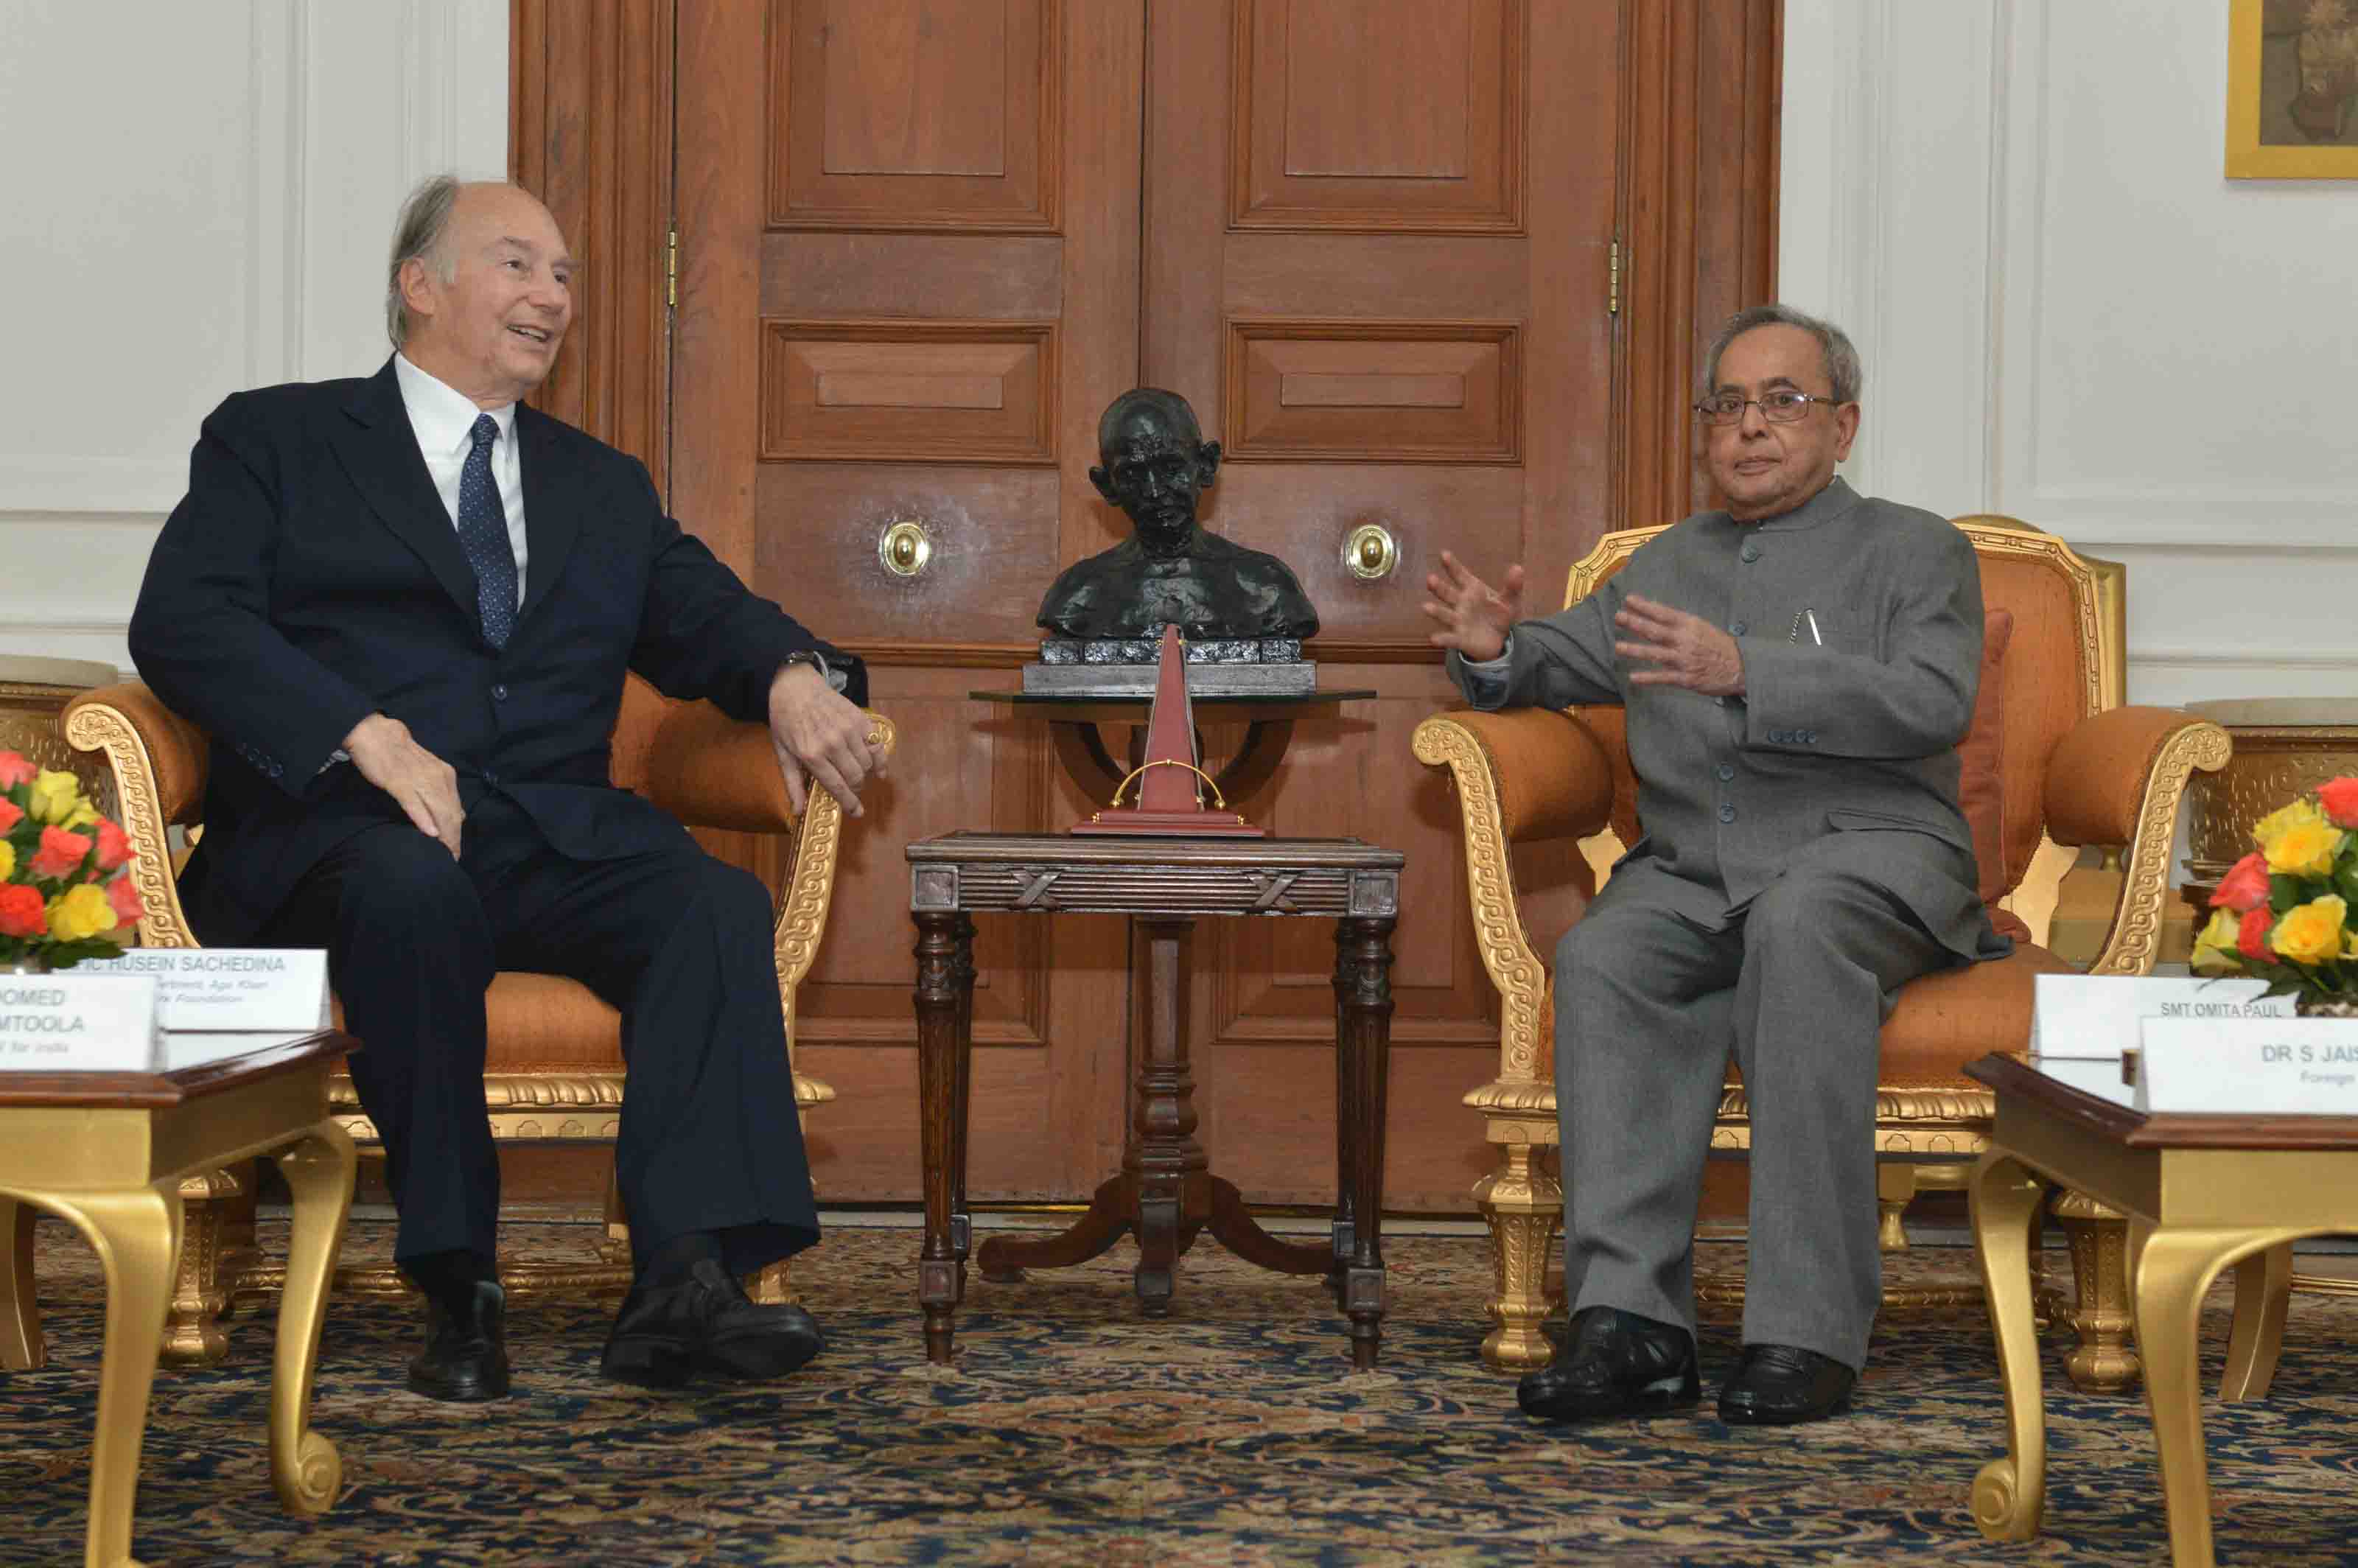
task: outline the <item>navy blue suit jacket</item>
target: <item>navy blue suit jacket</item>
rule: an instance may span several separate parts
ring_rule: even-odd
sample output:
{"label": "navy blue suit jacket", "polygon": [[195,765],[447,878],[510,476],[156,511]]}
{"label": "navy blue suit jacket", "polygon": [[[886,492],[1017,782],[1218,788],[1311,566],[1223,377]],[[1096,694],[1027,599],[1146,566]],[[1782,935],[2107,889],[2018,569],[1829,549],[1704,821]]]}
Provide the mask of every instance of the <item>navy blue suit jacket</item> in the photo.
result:
{"label": "navy blue suit jacket", "polygon": [[373,377],[267,388],[232,395],[206,420],[192,456],[189,492],[167,522],[152,556],[129,633],[134,660],[152,689],[212,737],[202,841],[181,881],[189,916],[209,942],[249,940],[325,853],[356,831],[407,817],[349,763],[326,764],[347,733],[373,711],[403,720],[418,742],[453,766],[467,810],[496,789],[519,805],[558,853],[580,860],[611,859],[676,843],[684,829],[654,806],[610,784],[610,740],[629,669],[673,697],[709,698],[740,720],[766,720],[768,686],[789,654],[814,649],[849,672],[849,699],[865,703],[864,671],[744,584],[665,514],[642,463],[529,406],[515,414],[529,554],[525,600],[507,647],[494,651],[481,635],[474,576],[427,471],[389,362]]}

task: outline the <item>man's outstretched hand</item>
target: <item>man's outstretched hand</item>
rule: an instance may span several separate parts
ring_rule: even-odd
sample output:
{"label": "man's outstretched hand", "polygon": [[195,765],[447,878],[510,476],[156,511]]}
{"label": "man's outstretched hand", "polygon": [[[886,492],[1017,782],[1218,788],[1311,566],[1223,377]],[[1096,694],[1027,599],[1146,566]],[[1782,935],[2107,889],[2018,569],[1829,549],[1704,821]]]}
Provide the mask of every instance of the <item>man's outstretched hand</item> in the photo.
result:
{"label": "man's outstretched hand", "polygon": [[794,809],[799,816],[806,807],[808,781],[815,781],[835,797],[849,816],[861,816],[859,791],[869,777],[886,773],[883,741],[864,712],[831,687],[823,675],[806,663],[784,666],[773,679],[767,700],[772,744]]}
{"label": "man's outstretched hand", "polygon": [[415,741],[405,723],[380,712],[364,719],[344,738],[343,749],[361,775],[390,795],[419,830],[438,838],[456,859],[460,855],[464,812],[460,801],[455,769]]}
{"label": "man's outstretched hand", "polygon": [[1616,628],[1623,639],[1616,642],[1615,652],[1625,659],[1644,663],[1628,676],[1632,685],[1671,685],[1714,697],[1744,694],[1746,682],[1741,653],[1734,638],[1713,622],[1631,592],[1615,616]]}
{"label": "man's outstretched hand", "polygon": [[1441,556],[1442,572],[1428,575],[1425,586],[1430,596],[1421,609],[1439,628],[1428,636],[1434,646],[1456,650],[1466,661],[1484,662],[1497,658],[1503,650],[1508,631],[1519,618],[1524,578],[1520,564],[1508,567],[1501,587],[1495,589],[1466,568],[1445,549]]}

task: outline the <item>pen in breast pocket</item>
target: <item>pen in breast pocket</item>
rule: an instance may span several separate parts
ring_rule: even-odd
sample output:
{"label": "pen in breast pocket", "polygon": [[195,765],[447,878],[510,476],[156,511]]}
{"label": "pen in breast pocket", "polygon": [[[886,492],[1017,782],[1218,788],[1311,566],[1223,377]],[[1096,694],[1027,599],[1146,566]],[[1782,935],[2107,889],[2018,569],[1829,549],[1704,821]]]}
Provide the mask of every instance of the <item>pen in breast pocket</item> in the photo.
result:
{"label": "pen in breast pocket", "polygon": [[1802,630],[1806,626],[1813,644],[1823,645],[1823,639],[1812,610],[1805,609],[1794,617],[1789,638],[1790,642],[1798,643]]}

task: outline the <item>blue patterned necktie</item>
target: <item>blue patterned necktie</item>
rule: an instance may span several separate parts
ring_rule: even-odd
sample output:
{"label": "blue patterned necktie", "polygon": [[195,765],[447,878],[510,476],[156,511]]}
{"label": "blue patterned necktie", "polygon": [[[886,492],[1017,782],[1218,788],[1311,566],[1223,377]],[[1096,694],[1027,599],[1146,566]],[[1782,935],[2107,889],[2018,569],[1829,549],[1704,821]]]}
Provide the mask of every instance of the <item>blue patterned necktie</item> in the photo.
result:
{"label": "blue patterned necktie", "polygon": [[492,448],[499,434],[498,423],[490,414],[480,415],[471,430],[472,446],[461,470],[457,522],[459,537],[478,579],[479,611],[485,637],[494,649],[503,649],[513,629],[516,608],[517,581],[515,561],[497,484],[492,475]]}

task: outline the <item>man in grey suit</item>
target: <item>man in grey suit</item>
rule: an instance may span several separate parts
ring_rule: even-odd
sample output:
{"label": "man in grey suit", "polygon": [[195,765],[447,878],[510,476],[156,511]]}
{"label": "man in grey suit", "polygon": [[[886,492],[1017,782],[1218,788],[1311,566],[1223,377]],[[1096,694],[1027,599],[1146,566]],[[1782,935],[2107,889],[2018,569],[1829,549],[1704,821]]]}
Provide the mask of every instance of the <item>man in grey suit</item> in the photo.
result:
{"label": "man in grey suit", "polygon": [[1595,592],[1556,615],[1520,621],[1519,566],[1494,589],[1445,552],[1424,606],[1458,687],[1474,706],[1623,704],[1643,834],[1556,951],[1556,1076],[1565,1189],[1566,1292],[1574,1310],[1567,1345],[1518,1387],[1522,1409],[1550,1421],[1600,1417],[1697,1402],[1691,1243],[1708,1141],[1731,1048],[1748,1092],[1753,1137],[1744,1355],[1718,1399],[1724,1421],[1776,1424],[1819,1419],[1844,1407],[1864,1360],[1881,1288],[1872,1145],[1879,1026],[1897,988],[1913,976],[2006,952],[1978,903],[1971,835],[1959,809],[1957,750],[1974,709],[1984,633],[1978,568],[1968,539],[1937,514],[1860,496],[1835,475],[1860,422],[1858,356],[1839,329],[1779,305],[1736,316],[1713,344],[1698,407],[1725,511],[1696,514],[1650,541]]}

